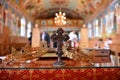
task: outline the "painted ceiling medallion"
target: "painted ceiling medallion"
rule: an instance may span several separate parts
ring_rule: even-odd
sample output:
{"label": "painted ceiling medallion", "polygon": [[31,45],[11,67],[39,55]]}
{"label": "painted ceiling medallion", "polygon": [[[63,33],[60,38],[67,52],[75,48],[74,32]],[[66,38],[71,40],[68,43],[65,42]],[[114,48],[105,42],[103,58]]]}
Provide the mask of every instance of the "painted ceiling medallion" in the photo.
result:
{"label": "painted ceiling medallion", "polygon": [[51,0],[50,3],[52,6],[59,6],[57,5],[64,6],[68,6],[69,2],[69,0]]}

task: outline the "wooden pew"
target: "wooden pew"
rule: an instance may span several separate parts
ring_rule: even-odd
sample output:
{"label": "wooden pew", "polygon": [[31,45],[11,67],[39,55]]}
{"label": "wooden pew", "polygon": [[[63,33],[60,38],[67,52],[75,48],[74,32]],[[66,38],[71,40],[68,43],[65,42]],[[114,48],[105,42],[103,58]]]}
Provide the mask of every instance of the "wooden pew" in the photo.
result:
{"label": "wooden pew", "polygon": [[89,54],[93,54],[93,57],[92,62],[95,63],[106,63],[111,62],[110,57],[110,53],[112,52],[108,49],[99,49],[91,48],[86,49],[91,53]]}

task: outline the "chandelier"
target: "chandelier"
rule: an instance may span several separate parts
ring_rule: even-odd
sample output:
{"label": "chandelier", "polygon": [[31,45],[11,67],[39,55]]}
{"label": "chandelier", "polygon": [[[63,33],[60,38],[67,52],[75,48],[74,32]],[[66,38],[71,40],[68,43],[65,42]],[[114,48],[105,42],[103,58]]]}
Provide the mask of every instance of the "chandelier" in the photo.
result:
{"label": "chandelier", "polygon": [[66,14],[61,12],[61,10],[59,13],[55,13],[56,17],[54,18],[55,20],[55,24],[58,25],[65,25],[66,23],[66,17],[65,16]]}

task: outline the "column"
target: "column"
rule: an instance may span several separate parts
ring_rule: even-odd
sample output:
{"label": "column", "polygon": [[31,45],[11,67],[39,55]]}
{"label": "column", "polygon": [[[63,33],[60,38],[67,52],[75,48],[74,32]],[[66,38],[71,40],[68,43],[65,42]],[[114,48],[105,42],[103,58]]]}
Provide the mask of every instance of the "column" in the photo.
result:
{"label": "column", "polygon": [[87,29],[86,25],[83,25],[82,29],[81,30],[81,36],[80,47],[83,48],[88,48],[89,47],[89,43],[88,32],[88,27]]}

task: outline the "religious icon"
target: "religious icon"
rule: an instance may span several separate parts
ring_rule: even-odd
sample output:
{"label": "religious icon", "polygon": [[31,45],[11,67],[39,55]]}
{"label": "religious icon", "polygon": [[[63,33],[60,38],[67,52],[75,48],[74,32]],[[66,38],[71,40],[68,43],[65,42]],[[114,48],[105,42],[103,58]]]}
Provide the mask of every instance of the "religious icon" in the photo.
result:
{"label": "religious icon", "polygon": [[42,20],[41,23],[41,25],[45,26],[46,24],[46,20]]}

